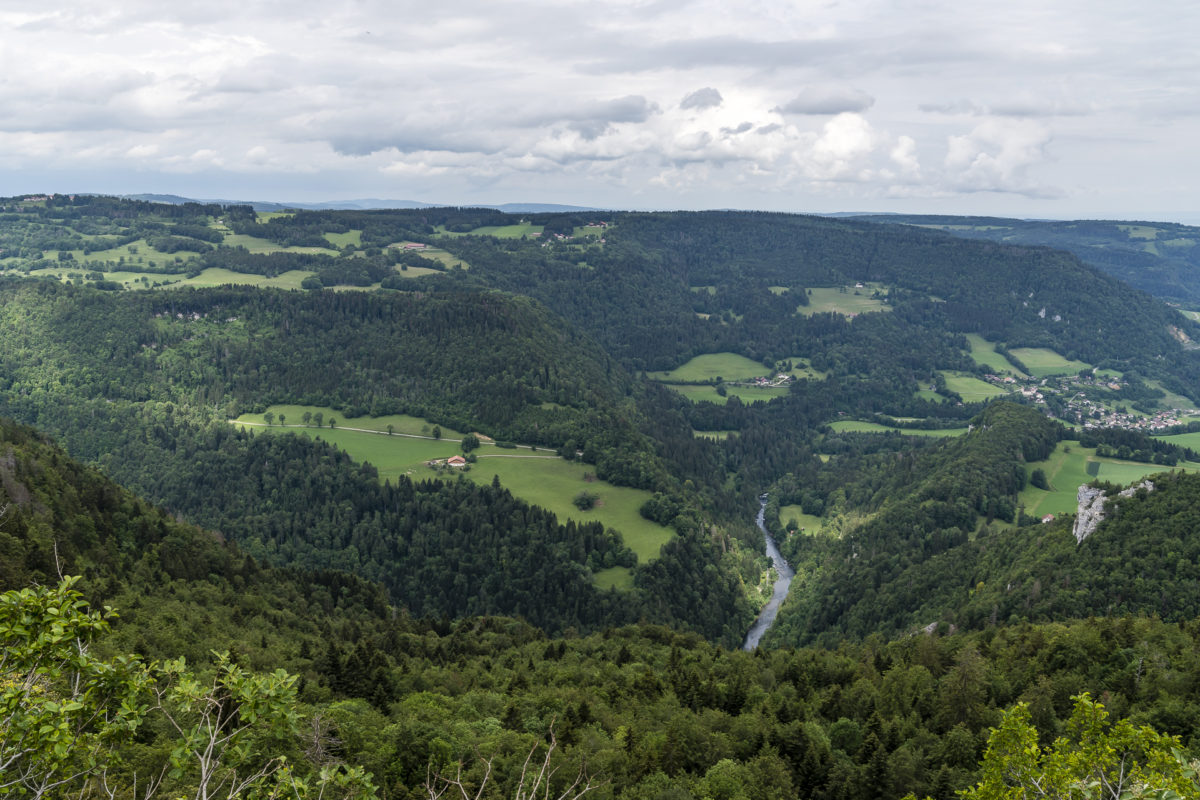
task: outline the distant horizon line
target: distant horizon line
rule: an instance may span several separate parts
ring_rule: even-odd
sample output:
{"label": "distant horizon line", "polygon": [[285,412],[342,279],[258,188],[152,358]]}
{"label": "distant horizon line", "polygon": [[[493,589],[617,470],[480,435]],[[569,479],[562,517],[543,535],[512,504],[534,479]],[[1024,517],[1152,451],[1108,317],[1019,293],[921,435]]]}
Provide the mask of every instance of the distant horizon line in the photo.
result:
{"label": "distant horizon line", "polygon": [[1200,227],[1200,211],[1172,212],[1164,214],[1099,216],[1095,215],[1050,215],[1024,216],[996,213],[948,213],[944,212],[879,210],[841,211],[786,210],[730,206],[695,208],[659,206],[615,206],[536,202],[474,203],[435,202],[388,198],[361,198],[316,201],[254,200],[219,198],[201,198],[162,192],[118,193],[83,191],[79,192],[23,192],[10,196],[14,198],[67,196],[104,196],[169,204],[193,203],[228,205],[248,205],[259,211],[308,210],[405,210],[427,208],[484,208],[512,214],[528,213],[625,212],[633,213],[734,211],[806,215],[826,217],[859,217],[888,216],[1007,219],[1029,222],[1109,221],[1128,222],[1162,222]]}

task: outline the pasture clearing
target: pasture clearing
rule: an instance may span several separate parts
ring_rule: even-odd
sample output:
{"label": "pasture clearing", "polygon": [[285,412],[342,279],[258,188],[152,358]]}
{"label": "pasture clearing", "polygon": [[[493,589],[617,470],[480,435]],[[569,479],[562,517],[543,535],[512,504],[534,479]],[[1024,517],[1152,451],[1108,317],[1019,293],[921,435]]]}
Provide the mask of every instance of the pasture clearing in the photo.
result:
{"label": "pasture clearing", "polygon": [[897,433],[907,436],[917,436],[939,438],[955,437],[967,433],[967,428],[929,429],[907,428],[896,428],[873,422],[856,420],[841,420],[831,423],[830,427],[837,432],[870,433]]}
{"label": "pasture clearing", "polygon": [[852,286],[845,287],[813,288],[809,289],[809,304],[797,307],[796,313],[807,316],[811,316],[818,313],[837,313],[846,316],[855,316],[862,313],[882,312],[892,310],[883,301],[882,297],[871,296],[877,291],[884,293],[884,284],[869,283],[860,288]]}
{"label": "pasture clearing", "polygon": [[927,400],[933,402],[948,402],[948,398],[945,397],[930,389],[919,389],[914,394],[915,398]]}
{"label": "pasture clearing", "polygon": [[1152,240],[1156,239],[1160,231],[1156,228],[1148,226],[1136,225],[1117,225],[1116,227],[1124,232],[1132,239]]}
{"label": "pasture clearing", "polygon": [[654,380],[670,383],[684,382],[689,383],[698,383],[714,381],[719,377],[726,381],[747,380],[766,375],[773,372],[761,363],[731,352],[698,355],[674,370],[647,373],[647,377]]}
{"label": "pasture clearing", "polygon": [[970,347],[970,356],[979,364],[989,368],[995,373],[1000,374],[1008,373],[1024,378],[1028,376],[1014,365],[1003,355],[996,351],[996,344],[985,339],[979,334],[966,334]]}
{"label": "pasture clearing", "polygon": [[394,268],[395,273],[404,278],[414,278],[430,275],[444,274],[441,271],[423,267],[415,267],[403,265],[396,265]]}
{"label": "pasture clearing", "polygon": [[224,244],[231,247],[243,247],[249,252],[255,254],[266,254],[281,252],[328,255],[332,257],[338,255],[338,250],[328,247],[315,247],[283,246],[266,239],[245,234],[226,234]]}
{"label": "pasture clearing", "polygon": [[631,590],[634,588],[633,573],[628,567],[610,567],[593,574],[593,583],[602,590],[613,589],[621,591]]}
{"label": "pasture clearing", "polygon": [[1159,381],[1154,380],[1147,380],[1146,385],[1164,392],[1164,396],[1157,401],[1160,408],[1174,408],[1184,410],[1196,409],[1196,403],[1186,397],[1170,391]]}
{"label": "pasture clearing", "polygon": [[1093,365],[1081,361],[1068,359],[1051,349],[1045,348],[1011,348],[1010,352],[1025,365],[1031,376],[1036,377],[1044,377],[1052,375],[1074,374],[1086,369],[1091,369]]}
{"label": "pasture clearing", "polygon": [[797,523],[800,532],[810,535],[814,535],[820,533],[825,522],[824,518],[804,513],[800,505],[780,505],[778,518],[780,526],[785,528],[793,520]]}
{"label": "pasture clearing", "polygon": [[737,436],[740,432],[736,430],[723,430],[705,431],[693,430],[693,436],[696,438],[703,438],[720,442],[731,436]]}
{"label": "pasture clearing", "polygon": [[333,247],[341,249],[348,245],[352,245],[356,247],[361,247],[362,243],[361,238],[362,234],[362,230],[351,230],[343,233],[326,232],[322,235]]}
{"label": "pasture clearing", "polygon": [[1162,436],[1153,436],[1154,439],[1194,450],[1200,453],[1200,432],[1186,433]]}
{"label": "pasture clearing", "polygon": [[[262,421],[262,415],[244,415],[233,422],[255,433],[295,433],[323,440],[347,452],[356,461],[372,463],[382,480],[405,476],[413,480],[440,477],[453,480],[458,473],[479,484],[491,483],[495,475],[514,496],[553,512],[562,521],[599,522],[619,532],[642,564],[657,557],[661,548],[674,535],[671,530],[643,518],[638,510],[652,494],[648,491],[616,486],[592,477],[593,465],[567,461],[546,450],[534,451],[526,447],[507,449],[485,442],[474,452],[478,460],[467,470],[434,471],[424,462],[461,454],[457,432],[443,431],[443,439],[422,438],[420,434],[386,435],[387,419],[399,429],[420,430],[429,422],[404,416],[342,419],[337,412],[324,408],[326,427],[318,428],[299,425],[303,412],[316,407],[273,406],[286,416],[287,426],[244,425]],[[571,502],[578,493],[585,490],[599,496],[595,508],[582,512]],[[327,421],[331,412],[337,420],[337,426],[330,430]]]}
{"label": "pasture clearing", "polygon": [[[1049,492],[1029,485],[1018,494],[1018,502],[1024,505],[1027,515],[1040,517],[1046,514],[1074,514],[1077,510],[1077,491],[1079,486],[1098,479],[1126,486],[1149,475],[1173,469],[1164,465],[1148,464],[1096,456],[1095,448],[1081,448],[1077,441],[1064,441],[1059,443],[1047,460],[1027,463],[1027,474],[1038,468],[1043,469],[1052,488]],[[1200,462],[1183,462],[1174,468],[1189,471],[1200,471]],[[1178,437],[1170,437],[1171,442]]]}
{"label": "pasture clearing", "polygon": [[828,376],[828,372],[814,369],[809,359],[800,357],[792,357],[783,360],[792,362],[792,369],[785,371],[785,374],[789,374],[798,379],[817,380],[825,380]]}
{"label": "pasture clearing", "polygon": [[[376,417],[366,416],[347,418],[340,411],[327,407],[300,405],[272,405],[266,410],[273,413],[276,421],[282,413],[291,425],[301,425],[304,413],[316,414],[320,412],[327,426],[329,418],[336,418],[339,426],[383,433],[387,433],[388,425],[393,425],[393,433],[414,436],[432,436],[433,427],[440,427],[442,438],[453,440],[456,445],[464,434],[448,427],[438,426],[423,419],[407,415],[389,415]],[[235,422],[261,424],[265,424],[264,414],[247,413],[238,417]]]}
{"label": "pasture clearing", "polygon": [[966,373],[944,370],[938,370],[945,380],[947,390],[959,394],[965,402],[978,402],[1011,393],[999,387]]}
{"label": "pasture clearing", "polygon": [[300,290],[302,281],[314,272],[302,270],[292,270],[271,278],[261,275],[236,272],[222,268],[206,268],[194,278],[183,278],[170,284],[171,287],[189,286],[200,287],[211,287],[229,284]]}
{"label": "pasture clearing", "polygon": [[468,235],[481,236],[491,236],[503,239],[517,239],[535,234],[543,234],[544,226],[536,225],[523,221],[519,223],[501,226],[485,226],[474,229],[467,233],[446,231],[441,225],[436,229],[437,233],[447,236],[456,237]]}
{"label": "pasture clearing", "polygon": [[[78,269],[108,269],[136,270],[138,265],[145,265],[153,262],[157,265],[176,264],[199,255],[191,250],[173,254],[160,251],[150,246],[144,238],[127,244],[103,249],[94,249],[89,254],[80,249],[64,251],[47,251],[46,258],[57,258],[60,252],[69,253],[73,261],[63,264]],[[93,249],[108,244],[106,237],[96,237],[92,242]]]}
{"label": "pasture clearing", "polygon": [[707,384],[693,385],[664,383],[663,385],[683,395],[692,402],[708,401],[718,405],[727,404],[729,397],[737,396],[743,403],[751,403],[759,401],[766,401],[787,395],[788,387],[754,387],[725,385],[726,396],[722,397],[715,386]]}

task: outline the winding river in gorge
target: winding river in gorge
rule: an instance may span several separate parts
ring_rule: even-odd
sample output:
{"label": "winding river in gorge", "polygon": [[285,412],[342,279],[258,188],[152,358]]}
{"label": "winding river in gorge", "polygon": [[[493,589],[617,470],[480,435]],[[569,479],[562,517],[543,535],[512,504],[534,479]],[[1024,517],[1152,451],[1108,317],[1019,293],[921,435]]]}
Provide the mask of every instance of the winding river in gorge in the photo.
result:
{"label": "winding river in gorge", "polygon": [[774,622],[780,608],[788,592],[795,573],[780,552],[775,541],[765,526],[765,510],[767,503],[767,495],[760,495],[760,505],[755,522],[765,537],[767,554],[771,559],[777,572],[777,577],[770,600],[762,610],[746,636],[743,649],[749,651],[754,650],[758,645],[762,637]]}

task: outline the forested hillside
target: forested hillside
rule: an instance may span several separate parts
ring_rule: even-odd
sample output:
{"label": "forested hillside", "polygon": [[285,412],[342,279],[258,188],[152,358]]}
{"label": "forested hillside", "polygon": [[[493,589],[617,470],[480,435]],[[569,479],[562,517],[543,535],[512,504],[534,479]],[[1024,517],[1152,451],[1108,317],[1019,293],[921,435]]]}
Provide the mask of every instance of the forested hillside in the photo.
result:
{"label": "forested hillside", "polygon": [[[0,410],[50,432],[74,453],[194,522],[218,529],[267,562],[348,569],[384,583],[394,601],[423,614],[521,613],[549,630],[610,624],[646,616],[733,643],[747,622],[764,566],[748,521],[763,490],[819,516],[849,520],[834,550],[866,540],[879,555],[856,560],[851,570],[823,568],[809,582],[839,596],[780,623],[793,639],[905,630],[942,591],[901,593],[881,607],[870,592],[906,586],[931,557],[973,542],[980,522],[1019,523],[1014,486],[1025,478],[1019,457],[986,448],[964,468],[979,431],[955,445],[865,436],[826,428],[834,420],[890,420],[931,429],[964,426],[983,411],[995,389],[967,399],[955,391],[995,368],[978,360],[981,340],[1018,373],[1021,347],[1116,376],[1125,384],[1109,405],[1129,396],[1144,407],[1200,395],[1200,358],[1188,343],[1199,336],[1194,322],[1059,251],[968,241],[923,229],[791,215],[735,212],[504,215],[486,208],[257,214],[247,207],[169,206],[107,198],[57,197],[4,203],[5,270],[60,282],[8,278],[0,290]],[[619,533],[551,518],[498,487],[378,480],[378,474],[317,442],[236,435],[224,421],[279,404],[329,408],[345,418],[403,413],[457,430],[554,451],[581,461],[595,478],[649,492],[642,516],[675,532],[659,557],[634,564]],[[719,376],[711,395],[689,399],[643,374],[678,367],[701,353],[748,359],[770,376],[802,363],[804,376],[769,394],[728,388]],[[241,287],[126,290],[213,271],[254,281],[315,279],[304,292]],[[591,578],[603,570],[633,567],[630,590],[601,598]],[[376,289],[372,293],[321,290],[333,284]],[[820,562],[822,544],[794,557]],[[1030,411],[1028,430],[1040,429],[1043,416]]]}
{"label": "forested hillside", "polygon": [[[1018,624],[973,633],[917,635],[886,642],[881,635],[836,647],[736,652],[660,626],[639,625],[553,639],[526,623],[503,619],[417,620],[392,612],[372,585],[339,573],[267,569],[210,533],[176,521],[72,460],[33,431],[0,422],[0,539],[4,544],[5,586],[54,583],[58,568],[86,574],[77,587],[91,603],[117,606],[111,634],[100,632],[88,657],[104,660],[125,652],[151,661],[183,655],[202,677],[214,670],[213,649],[230,650],[236,670],[263,673],[280,665],[300,677],[290,690],[273,683],[282,699],[296,695],[293,724],[268,723],[268,704],[258,705],[273,733],[244,740],[253,748],[223,758],[253,768],[286,753],[300,778],[316,781],[318,767],[365,770],[378,798],[426,798],[431,774],[456,775],[474,789],[486,779],[500,796],[510,797],[531,747],[541,759],[552,741],[553,790],[563,791],[581,770],[600,798],[690,797],[849,798],[899,797],[909,791],[946,800],[975,781],[989,727],[1000,723],[1002,711],[1021,701],[1044,738],[1064,733],[1076,693],[1092,692],[1115,714],[1181,737],[1185,752],[1195,755],[1200,718],[1197,626],[1127,616],[1068,623]],[[138,737],[121,737],[104,778],[127,788],[133,769],[154,769],[175,733],[150,709]],[[1136,500],[1139,527],[1161,524],[1191,498],[1168,487]],[[183,792],[199,778],[190,761],[169,777],[169,788]],[[16,627],[0,628],[8,653],[29,645]],[[156,683],[170,679],[160,662],[148,665]],[[5,597],[0,616],[28,606]],[[0,730],[0,748],[11,743],[8,729]]]}
{"label": "forested hillside", "polygon": [[1193,226],[1165,222],[1087,220],[1065,221],[911,215],[889,215],[863,218],[877,223],[909,225],[942,230],[954,236],[1014,244],[1050,247],[1071,252],[1083,261],[1152,295],[1184,304],[1191,309],[1200,299],[1197,278],[1200,274],[1200,230]]}
{"label": "forested hillside", "polygon": [[[552,631],[647,618],[693,628],[732,645],[751,617],[741,581],[757,579],[755,560],[735,538],[741,527],[712,539],[697,502],[678,502],[656,519],[678,533],[653,566],[643,564],[636,591],[603,596],[591,581],[595,572],[614,566],[634,567],[634,556],[611,531],[567,523],[514,500],[505,490],[398,479],[385,487],[375,473],[322,444],[295,437],[265,438],[236,434],[225,422],[243,407],[284,401],[330,405],[350,416],[369,412],[421,414],[443,424],[550,447],[578,442],[601,478],[679,497],[682,488],[656,455],[624,393],[630,379],[581,337],[558,328],[529,302],[494,294],[384,295],[290,295],[243,289],[111,295],[52,284],[9,282],[1,312],[5,342],[0,407],[55,434],[75,455],[102,463],[111,474],[199,524],[219,529],[270,563],[342,568],[384,583],[394,602],[421,614],[517,613]],[[701,579],[708,564],[721,579]]]}

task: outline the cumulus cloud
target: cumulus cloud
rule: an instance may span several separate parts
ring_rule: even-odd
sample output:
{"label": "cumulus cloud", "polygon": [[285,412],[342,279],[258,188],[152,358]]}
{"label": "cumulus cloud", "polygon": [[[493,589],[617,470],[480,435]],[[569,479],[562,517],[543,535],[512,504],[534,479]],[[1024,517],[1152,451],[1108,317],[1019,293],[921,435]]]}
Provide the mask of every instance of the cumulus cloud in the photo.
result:
{"label": "cumulus cloud", "polygon": [[[1121,15],[1106,6],[1084,11],[1019,0],[963,18],[944,0],[896,8],[859,2],[826,4],[750,0],[748,7],[709,0],[614,0],[599,7],[572,0],[540,3],[470,0],[428,8],[414,0],[293,0],[283,15],[274,4],[213,0],[200,7],[143,0],[51,2],[40,7],[0,2],[5,47],[0,50],[0,163],[33,173],[102,167],[124,176],[201,176],[208,187],[249,176],[311,175],[308,199],[326,199],[333,188],[357,196],[430,191],[436,199],[498,201],[557,187],[559,200],[618,205],[632,193],[657,191],[661,205],[756,203],[768,192],[786,199],[854,190],[862,197],[1007,194],[1045,199],[1049,183],[1087,186],[1110,179],[1113,193],[1125,196],[1128,182],[1108,178],[1116,146],[1142,176],[1200,170],[1200,158],[1188,144],[1200,137],[1194,90],[1200,55],[1189,38],[1200,13],[1180,0],[1167,15]],[[187,194],[185,181],[156,188]],[[140,190],[126,185],[95,189]]]}
{"label": "cumulus cloud", "polygon": [[1046,160],[1045,150],[1051,138],[1044,125],[1031,121],[995,119],[981,123],[967,134],[949,137],[947,152],[944,163],[949,184],[961,192],[1010,192],[1034,197],[1055,195],[1055,190],[1040,185],[1029,176],[1030,169]]}
{"label": "cumulus cloud", "polygon": [[718,90],[710,87],[706,87],[692,92],[685,96],[680,103],[680,108],[686,110],[702,110],[717,107],[721,105],[723,101],[722,96]]}
{"label": "cumulus cloud", "polygon": [[871,108],[874,104],[874,98],[864,92],[854,89],[813,86],[803,87],[798,94],[786,103],[776,107],[774,111],[784,114],[811,115],[833,115],[850,112],[861,113]]}

